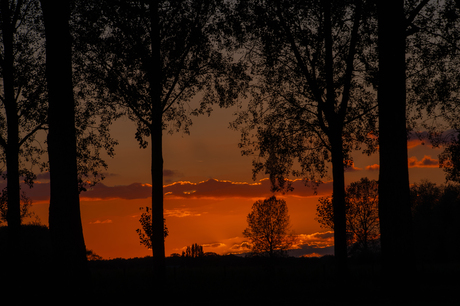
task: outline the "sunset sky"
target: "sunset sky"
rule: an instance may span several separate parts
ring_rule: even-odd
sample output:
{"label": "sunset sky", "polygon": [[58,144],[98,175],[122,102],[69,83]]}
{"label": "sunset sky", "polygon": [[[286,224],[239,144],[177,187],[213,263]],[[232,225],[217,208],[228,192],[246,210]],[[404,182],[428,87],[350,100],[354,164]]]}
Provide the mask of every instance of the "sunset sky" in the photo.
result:
{"label": "sunset sky", "polygon": [[[242,156],[238,147],[239,132],[227,128],[237,108],[217,109],[209,116],[195,117],[190,135],[178,134],[164,136],[164,169],[165,215],[170,234],[166,239],[166,255],[181,253],[186,246],[196,243],[203,245],[205,252],[215,252],[219,254],[247,251],[242,233],[247,226],[246,217],[255,201],[270,196],[269,182],[263,175],[252,181],[252,157]],[[135,125],[127,119],[122,117],[112,128],[112,134],[120,143],[116,148],[115,158],[108,160],[107,178],[93,189],[81,194],[81,209],[84,234],[87,247],[105,259],[143,257],[152,253],[140,244],[136,229],[140,227],[139,218],[142,212],[140,208],[150,205],[150,149],[140,149],[134,137]],[[332,254],[332,232],[320,227],[315,218],[316,205],[318,197],[331,195],[332,183],[330,179],[318,188],[317,195],[300,181],[293,182],[294,192],[283,196],[288,205],[293,232],[299,237],[298,249],[292,252],[294,256]],[[444,183],[444,173],[438,166],[437,157],[442,149],[434,149],[428,144],[422,145],[421,141],[413,139],[409,141],[410,182],[415,183],[425,179],[438,183]],[[33,209],[43,223],[47,224],[49,201],[49,181],[47,173],[38,175],[38,182],[33,189],[24,189],[33,201]],[[346,172],[346,184],[363,178],[378,179],[378,154],[369,157],[357,152],[354,156],[354,168]]]}

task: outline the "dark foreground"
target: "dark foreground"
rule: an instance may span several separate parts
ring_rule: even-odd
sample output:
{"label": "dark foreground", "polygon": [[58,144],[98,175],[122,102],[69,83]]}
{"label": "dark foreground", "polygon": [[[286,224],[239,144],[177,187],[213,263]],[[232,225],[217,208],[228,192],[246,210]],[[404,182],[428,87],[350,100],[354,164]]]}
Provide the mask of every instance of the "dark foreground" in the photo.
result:
{"label": "dark foreground", "polygon": [[[190,258],[174,257],[166,259],[167,275],[161,287],[153,283],[152,258],[122,259],[89,261],[91,295],[85,296],[77,293],[73,296],[64,296],[59,288],[75,287],[76,279],[56,279],[51,272],[51,254],[47,228],[42,226],[28,226],[18,250],[19,257],[13,260],[7,256],[6,239],[4,228],[0,227],[0,292],[3,298],[0,305],[123,305],[293,305],[440,305],[460,305],[460,267],[459,254],[454,254],[448,258],[425,259],[417,263],[417,272],[408,279],[404,280],[397,275],[384,282],[378,256],[364,260],[350,259],[348,276],[342,281],[336,279],[333,257],[311,258],[285,258],[274,261],[266,259],[248,258],[233,256],[209,256],[201,258]],[[12,272],[14,277],[6,275],[5,270]]]}
{"label": "dark foreground", "polygon": [[417,274],[409,280],[389,289],[381,280],[379,264],[375,261],[366,263],[351,262],[349,275],[344,282],[336,281],[334,270],[333,258],[285,258],[275,262],[232,256],[222,256],[211,258],[167,258],[167,277],[164,288],[159,292],[155,292],[151,276],[151,258],[123,260],[119,259],[108,261],[94,261],[90,262],[94,292],[99,305],[459,305],[460,301],[459,293],[460,283],[459,275],[460,265],[453,263],[435,263],[420,265]]}

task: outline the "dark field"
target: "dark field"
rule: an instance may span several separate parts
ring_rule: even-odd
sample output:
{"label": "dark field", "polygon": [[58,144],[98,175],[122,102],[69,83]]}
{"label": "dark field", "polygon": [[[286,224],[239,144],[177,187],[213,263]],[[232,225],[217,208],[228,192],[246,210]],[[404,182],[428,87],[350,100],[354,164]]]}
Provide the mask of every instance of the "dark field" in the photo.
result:
{"label": "dark field", "polygon": [[[92,296],[84,299],[84,305],[264,305],[460,305],[460,262],[455,257],[418,260],[416,273],[406,280],[402,280],[399,276],[392,277],[387,281],[382,280],[381,265],[377,257],[365,261],[349,258],[349,275],[342,283],[336,280],[334,266],[334,258],[330,256],[319,258],[283,258],[271,261],[266,258],[250,258],[230,256],[209,256],[198,258],[166,257],[167,273],[163,288],[155,290],[158,286],[154,285],[152,275],[152,258],[100,260],[88,262],[91,275]],[[16,303],[3,305],[51,305],[50,298],[58,297],[57,305],[67,305],[69,298],[63,297],[59,290],[51,285],[53,281],[51,274],[51,254],[47,228],[39,226],[26,226],[20,250],[21,257],[16,259],[20,264],[14,273],[19,279],[18,285],[13,285],[9,279],[1,277],[0,292],[5,296],[15,290]],[[5,235],[4,228],[0,227],[0,260],[3,264],[0,277],[9,264],[5,255]],[[58,281],[65,286],[73,286],[76,282],[69,279]]]}
{"label": "dark field", "polygon": [[396,279],[390,283],[396,287],[387,288],[381,280],[378,262],[365,263],[351,262],[349,276],[341,286],[334,277],[333,258],[291,258],[281,259],[275,262],[232,256],[199,259],[182,258],[167,258],[167,279],[161,292],[162,302],[152,303],[158,295],[153,289],[150,258],[124,260],[118,259],[107,261],[90,261],[95,297],[101,305],[459,305],[460,282],[459,278],[460,264],[430,264],[420,265],[418,273],[409,280],[396,285]]}

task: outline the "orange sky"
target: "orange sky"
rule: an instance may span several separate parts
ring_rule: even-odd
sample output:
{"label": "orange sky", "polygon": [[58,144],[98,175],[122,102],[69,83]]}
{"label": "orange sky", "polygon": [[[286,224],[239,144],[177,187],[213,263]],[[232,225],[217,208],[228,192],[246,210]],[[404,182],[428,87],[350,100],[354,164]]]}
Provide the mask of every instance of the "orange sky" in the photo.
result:
{"label": "orange sky", "polygon": [[[252,181],[252,157],[242,156],[238,147],[239,133],[228,128],[234,109],[221,110],[217,108],[211,116],[194,118],[191,135],[164,135],[165,213],[169,234],[166,240],[166,254],[179,253],[188,245],[195,243],[203,245],[205,252],[225,253],[244,251],[245,240],[241,234],[247,225],[246,217],[255,201],[270,196],[268,180],[260,176],[256,182]],[[106,259],[121,257],[125,258],[149,256],[151,251],[140,245],[136,230],[140,226],[139,220],[141,208],[149,205],[150,162],[149,149],[140,149],[134,137],[135,126],[126,119],[121,119],[113,126],[112,135],[120,141],[115,158],[109,160],[107,178],[99,185],[81,195],[82,220],[87,248]],[[294,192],[285,196],[291,218],[292,229],[299,238],[299,246],[293,255],[318,254],[332,253],[332,233],[320,227],[314,219],[318,196],[331,195],[331,181],[321,186],[317,196],[300,182],[296,180]],[[409,146],[410,183],[426,179],[438,183],[444,183],[444,175],[437,165],[437,155],[442,151],[423,144],[418,140],[410,140]],[[378,178],[378,154],[368,157],[357,152],[354,156],[354,167],[346,172],[347,184],[366,176],[373,180]],[[39,182],[32,190],[24,189],[34,202],[33,209],[40,218],[42,223],[47,223],[49,200],[47,174],[39,175]]]}

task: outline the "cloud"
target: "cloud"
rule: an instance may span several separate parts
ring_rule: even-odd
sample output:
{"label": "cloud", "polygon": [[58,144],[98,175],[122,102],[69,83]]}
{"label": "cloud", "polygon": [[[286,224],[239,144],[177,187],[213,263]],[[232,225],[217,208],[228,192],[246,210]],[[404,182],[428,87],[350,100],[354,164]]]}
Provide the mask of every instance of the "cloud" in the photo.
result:
{"label": "cloud", "polygon": [[180,217],[178,218],[184,217],[188,217],[193,216],[191,217],[197,216],[201,216],[201,214],[199,213],[194,213],[189,211],[177,209],[173,209],[175,210],[165,210],[164,215],[167,217]]}
{"label": "cloud", "polygon": [[[304,234],[294,235],[297,239],[297,243],[292,249],[288,250],[288,256],[300,257],[304,256],[311,257],[316,257],[333,254],[334,242],[334,235],[333,231],[326,231],[324,232],[320,232],[309,234]],[[251,243],[248,239],[241,237],[234,237],[229,239],[225,239],[220,242],[214,242],[202,244],[203,248],[211,248],[211,251],[217,251],[222,254],[239,254],[243,255],[249,253],[251,248]]]}
{"label": "cloud", "polygon": [[409,168],[438,168],[439,166],[439,160],[431,158],[431,156],[425,155],[422,160],[419,161],[415,156],[409,158],[408,160],[408,164]]}
{"label": "cloud", "polygon": [[299,257],[316,257],[333,254],[334,242],[334,231],[327,231],[325,232],[319,232],[311,234],[301,234],[297,235],[297,243],[294,247],[294,249],[288,251],[290,256]]}
{"label": "cloud", "polygon": [[334,245],[334,232],[332,231],[328,231],[324,232],[319,232],[311,234],[301,234],[297,235],[298,242],[296,247],[300,247],[306,245],[311,247],[320,248],[325,248],[330,247]]}
{"label": "cloud", "polygon": [[311,258],[316,257],[321,257],[322,255],[318,253],[313,253],[315,252],[308,254],[306,254],[299,257]]}
{"label": "cloud", "polygon": [[[235,182],[224,180],[210,179],[197,183],[180,181],[169,184],[163,187],[165,199],[187,199],[210,198],[264,198],[272,195],[269,179],[263,179],[256,183],[239,182]],[[100,182],[79,195],[82,201],[92,201],[122,199],[126,200],[145,199],[151,197],[151,184],[134,183],[129,185],[108,186]],[[299,179],[290,181],[295,191],[286,193],[286,195],[298,197],[310,197],[318,195],[325,195],[332,193],[332,181],[326,182],[319,185],[316,189],[316,195],[314,189],[309,186],[305,186],[304,181]],[[24,186],[24,190],[34,203],[43,203],[49,201],[49,182],[45,183],[37,182],[32,189]],[[6,184],[6,182],[0,182],[0,188]],[[188,212],[177,213],[183,214]]]}
{"label": "cloud", "polygon": [[[182,198],[261,198],[269,196],[273,193],[270,190],[270,181],[267,179],[262,179],[257,183],[235,182],[223,180],[211,179],[197,183],[185,182],[177,182],[164,186],[164,190],[167,197]],[[286,194],[295,196],[304,197],[314,196],[315,194],[313,188],[306,186],[302,180],[293,180],[291,181],[294,191]],[[325,182],[327,183],[320,184],[317,189],[317,194],[329,194],[332,190],[332,182]]]}
{"label": "cloud", "polygon": [[362,170],[362,168],[355,167],[354,163],[352,162],[351,161],[351,165],[347,166],[344,168],[345,172],[354,172]]}
{"label": "cloud", "polygon": [[249,252],[247,251],[251,249],[251,243],[247,241],[244,241],[240,243],[236,243],[231,246],[229,250],[231,254],[232,253],[236,253]]}
{"label": "cloud", "polygon": [[[408,167],[411,168],[438,168],[439,166],[439,161],[438,159],[434,159],[430,156],[429,155],[425,155],[421,160],[418,160],[417,157],[413,156],[409,158],[408,159]],[[365,167],[366,170],[371,171],[375,171],[379,170],[380,165],[376,164],[372,164],[374,165],[369,165]]]}
{"label": "cloud", "polygon": [[89,222],[89,224],[109,224],[113,222],[112,220],[108,219],[107,219],[103,221],[97,220],[93,222]]}
{"label": "cloud", "polygon": [[207,243],[200,245],[204,248],[216,248],[225,247],[226,245],[227,244],[216,242],[218,243]]}
{"label": "cloud", "polygon": [[166,183],[170,183],[173,182],[173,179],[176,178],[183,176],[184,175],[176,170],[164,169],[163,172],[163,176],[164,180]]}
{"label": "cloud", "polygon": [[364,168],[369,171],[374,171],[379,170],[379,165],[377,164],[372,164],[374,165],[369,165]]}
{"label": "cloud", "polygon": [[37,174],[37,180],[41,181],[43,180],[48,181],[50,178],[50,174],[49,172],[45,172],[43,173]]}
{"label": "cloud", "polygon": [[135,199],[143,199],[151,197],[151,185],[149,184],[134,183],[129,185],[112,186],[112,187],[107,186],[101,183],[98,183],[93,187],[89,189],[81,194],[81,198],[84,200],[99,200],[122,199],[130,200]]}

